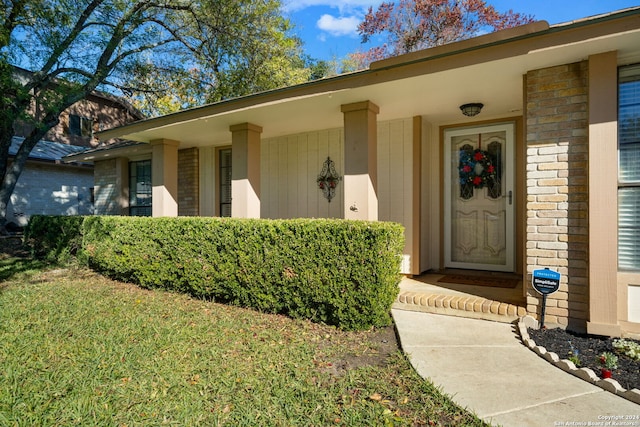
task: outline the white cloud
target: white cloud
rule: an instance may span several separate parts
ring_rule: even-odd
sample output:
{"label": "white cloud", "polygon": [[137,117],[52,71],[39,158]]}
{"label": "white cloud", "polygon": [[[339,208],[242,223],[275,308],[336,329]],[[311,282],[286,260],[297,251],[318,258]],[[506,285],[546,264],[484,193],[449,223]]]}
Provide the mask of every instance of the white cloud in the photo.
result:
{"label": "white cloud", "polygon": [[287,12],[293,12],[314,6],[322,6],[339,9],[342,14],[345,11],[362,10],[366,11],[371,6],[375,7],[383,0],[283,0],[283,9]]}
{"label": "white cloud", "polygon": [[346,17],[335,17],[329,14],[325,14],[320,17],[316,24],[318,28],[336,37],[348,35],[357,35],[357,27],[361,20],[360,18],[354,16]]}

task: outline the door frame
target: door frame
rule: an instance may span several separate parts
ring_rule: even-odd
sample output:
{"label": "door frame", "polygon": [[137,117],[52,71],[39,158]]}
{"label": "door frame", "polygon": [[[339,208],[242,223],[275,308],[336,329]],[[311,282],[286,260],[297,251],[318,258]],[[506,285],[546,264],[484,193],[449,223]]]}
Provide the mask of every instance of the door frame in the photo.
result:
{"label": "door frame", "polygon": [[[443,163],[444,167],[443,176],[443,236],[444,255],[443,259],[445,268],[455,268],[507,272],[516,272],[516,240],[517,234],[515,217],[517,210],[515,157],[516,157],[516,139],[517,123],[513,121],[508,122],[488,123],[469,126],[452,127],[444,129],[442,142],[443,152]],[[505,172],[505,198],[511,193],[511,203],[506,202],[506,215],[505,222],[506,226],[505,239],[506,263],[502,265],[455,262],[451,260],[451,198],[452,184],[451,179],[452,167],[450,141],[452,136],[458,136],[473,133],[481,133],[502,131],[506,131],[506,143],[504,157],[506,165]]]}

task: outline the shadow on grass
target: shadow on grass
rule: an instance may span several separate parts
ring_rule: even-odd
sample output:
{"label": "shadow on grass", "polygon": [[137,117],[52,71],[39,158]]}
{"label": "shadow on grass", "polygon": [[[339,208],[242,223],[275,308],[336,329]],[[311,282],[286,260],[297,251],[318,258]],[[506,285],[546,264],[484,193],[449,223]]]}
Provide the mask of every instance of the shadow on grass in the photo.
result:
{"label": "shadow on grass", "polygon": [[0,256],[0,282],[8,280],[19,274],[26,274],[39,272],[43,268],[50,265],[48,262],[26,257],[15,257],[1,258]]}
{"label": "shadow on grass", "polygon": [[52,264],[44,260],[35,258],[24,244],[20,236],[12,236],[10,237],[4,237],[0,239],[0,283],[13,278],[18,275],[23,274],[27,275],[41,271],[44,268]]}

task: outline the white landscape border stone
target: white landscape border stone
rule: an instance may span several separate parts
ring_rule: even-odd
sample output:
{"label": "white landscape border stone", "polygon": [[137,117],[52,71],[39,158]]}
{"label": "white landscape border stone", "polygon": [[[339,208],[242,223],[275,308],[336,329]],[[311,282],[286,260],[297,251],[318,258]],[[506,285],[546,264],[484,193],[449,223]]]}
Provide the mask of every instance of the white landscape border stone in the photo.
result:
{"label": "white landscape border stone", "polygon": [[524,345],[546,360],[564,371],[593,384],[607,391],[638,404],[640,404],[640,390],[636,389],[628,390],[622,388],[618,382],[612,379],[600,379],[590,368],[577,368],[574,363],[569,360],[565,359],[560,360],[557,354],[548,351],[543,347],[537,345],[530,337],[527,330],[528,325],[533,327],[537,326],[537,321],[529,316],[520,317],[517,324],[517,330]]}

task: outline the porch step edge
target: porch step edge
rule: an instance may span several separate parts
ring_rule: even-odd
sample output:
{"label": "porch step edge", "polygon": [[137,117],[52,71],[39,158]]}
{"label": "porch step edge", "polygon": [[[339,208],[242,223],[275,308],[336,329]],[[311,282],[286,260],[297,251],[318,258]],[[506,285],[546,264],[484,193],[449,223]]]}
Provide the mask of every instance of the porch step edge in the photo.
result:
{"label": "porch step edge", "polygon": [[494,321],[504,323],[512,323],[526,315],[526,308],[512,304],[490,300],[480,297],[469,296],[447,295],[432,293],[424,293],[408,291],[401,291],[392,306],[393,309],[423,312],[453,316],[486,320]]}

